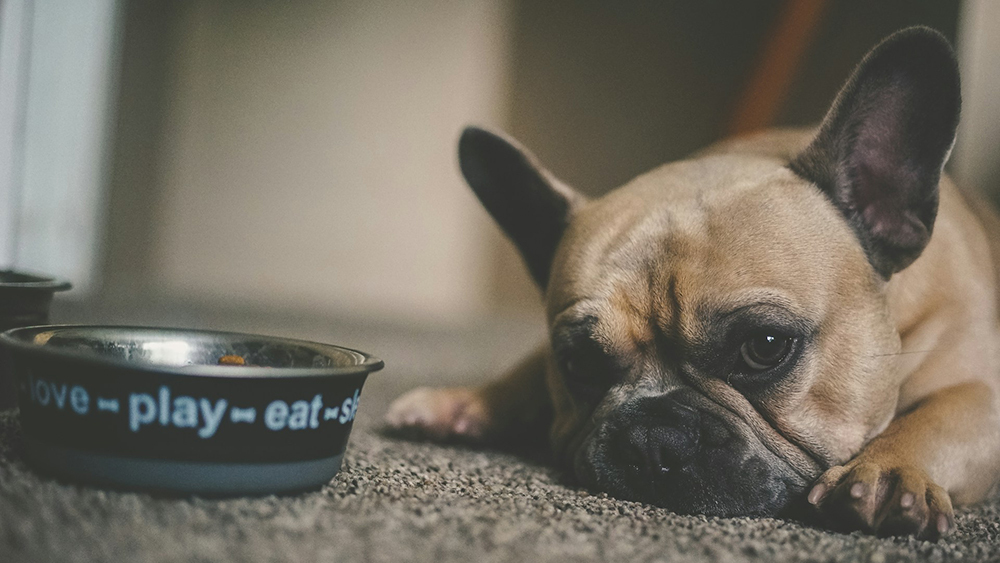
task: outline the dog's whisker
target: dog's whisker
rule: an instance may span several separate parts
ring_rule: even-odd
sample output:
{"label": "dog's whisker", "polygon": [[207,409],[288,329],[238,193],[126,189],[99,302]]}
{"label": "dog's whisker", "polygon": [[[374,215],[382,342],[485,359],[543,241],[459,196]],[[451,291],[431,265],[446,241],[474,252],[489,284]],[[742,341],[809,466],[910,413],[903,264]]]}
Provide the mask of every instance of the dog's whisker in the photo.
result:
{"label": "dog's whisker", "polygon": [[936,348],[938,349],[917,350],[896,352],[892,353],[875,354],[867,356],[872,358],[879,357],[899,356],[903,355],[922,354],[941,351],[946,349]]}
{"label": "dog's whisker", "polygon": [[[905,355],[922,354],[941,352],[946,352],[957,348],[953,346],[944,346],[929,349],[909,350],[895,352],[891,352],[876,354],[865,356],[871,358],[895,356]],[[982,343],[977,346],[965,346],[966,349],[975,350],[979,350],[994,345],[991,343]]]}

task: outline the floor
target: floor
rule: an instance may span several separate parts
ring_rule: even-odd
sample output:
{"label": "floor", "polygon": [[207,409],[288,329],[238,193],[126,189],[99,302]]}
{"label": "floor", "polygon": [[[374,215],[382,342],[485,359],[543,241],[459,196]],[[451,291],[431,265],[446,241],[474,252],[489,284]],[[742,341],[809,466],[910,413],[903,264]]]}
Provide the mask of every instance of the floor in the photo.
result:
{"label": "floor", "polygon": [[458,331],[411,330],[289,315],[213,313],[173,306],[159,309],[119,311],[68,304],[57,307],[53,320],[144,324],[149,317],[169,325],[247,330],[347,344],[383,356],[388,367],[369,378],[342,472],[321,490],[294,496],[214,500],[165,498],[77,486],[40,477],[21,461],[20,429],[16,411],[0,412],[0,561],[480,561],[903,561],[1000,561],[1000,500],[959,511],[957,533],[937,543],[831,533],[799,523],[772,519],[726,519],[680,516],[663,509],[613,499],[578,488],[552,468],[506,453],[409,442],[385,436],[379,422],[392,397],[418,384],[449,384],[480,379],[514,362],[542,336],[540,326],[532,322],[500,320]]}

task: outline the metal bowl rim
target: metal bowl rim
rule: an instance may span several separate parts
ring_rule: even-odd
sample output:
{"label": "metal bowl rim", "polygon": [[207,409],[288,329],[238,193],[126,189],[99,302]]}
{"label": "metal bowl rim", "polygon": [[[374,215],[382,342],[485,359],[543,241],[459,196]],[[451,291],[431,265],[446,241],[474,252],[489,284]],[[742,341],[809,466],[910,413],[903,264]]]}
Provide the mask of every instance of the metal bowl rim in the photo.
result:
{"label": "metal bowl rim", "polygon": [[[172,375],[180,377],[200,377],[246,379],[286,379],[300,377],[324,377],[366,374],[381,370],[385,363],[373,355],[347,347],[299,339],[230,331],[165,327],[117,325],[60,324],[56,325],[37,325],[10,329],[0,334],[0,345],[32,355],[62,359],[91,365],[164,375]],[[184,367],[124,361],[103,356],[81,354],[56,347],[50,348],[25,342],[17,337],[20,333],[65,330],[98,330],[142,331],[165,334],[170,333],[189,334],[246,339],[261,339],[281,344],[311,347],[356,355],[360,361],[357,365],[319,368],[283,368],[250,366],[193,364]]]}
{"label": "metal bowl rim", "polygon": [[7,282],[0,280],[0,289],[17,289],[40,290],[56,292],[69,290],[73,286],[69,282],[38,273],[27,271],[7,269],[2,269],[0,274],[12,274],[36,279],[34,281],[14,282]]}

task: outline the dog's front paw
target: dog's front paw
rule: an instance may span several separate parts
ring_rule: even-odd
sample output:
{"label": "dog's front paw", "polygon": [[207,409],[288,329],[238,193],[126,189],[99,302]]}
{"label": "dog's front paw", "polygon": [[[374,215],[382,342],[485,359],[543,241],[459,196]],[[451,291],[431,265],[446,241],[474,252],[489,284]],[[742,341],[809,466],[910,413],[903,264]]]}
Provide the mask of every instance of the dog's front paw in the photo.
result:
{"label": "dog's front paw", "polygon": [[808,495],[809,504],[815,505],[831,527],[845,531],[860,530],[882,536],[899,536],[912,535],[919,538],[933,540],[949,533],[955,528],[954,514],[950,498],[946,491],[931,480],[923,470],[913,466],[887,464],[865,460],[863,454],[846,465],[833,467],[821,476]]}
{"label": "dog's front paw", "polygon": [[471,441],[476,442],[485,439],[488,428],[488,412],[485,401],[473,388],[432,388],[422,387],[410,391],[394,401],[388,411],[385,421],[391,430],[409,437],[442,441],[449,440]]}

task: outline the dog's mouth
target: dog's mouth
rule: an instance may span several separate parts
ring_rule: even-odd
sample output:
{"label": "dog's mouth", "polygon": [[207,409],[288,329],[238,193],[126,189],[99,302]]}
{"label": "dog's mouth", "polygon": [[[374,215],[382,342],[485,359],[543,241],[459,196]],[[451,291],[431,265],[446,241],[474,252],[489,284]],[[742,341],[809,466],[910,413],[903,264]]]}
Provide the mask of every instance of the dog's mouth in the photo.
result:
{"label": "dog's mouth", "polygon": [[585,484],[623,499],[649,503],[681,513],[717,516],[768,516],[780,514],[801,496],[810,481],[791,464],[763,444],[749,426],[732,413],[706,400],[693,390],[683,390],[663,396],[642,398],[616,410],[601,420],[592,420],[570,445],[571,463],[576,476]]}

